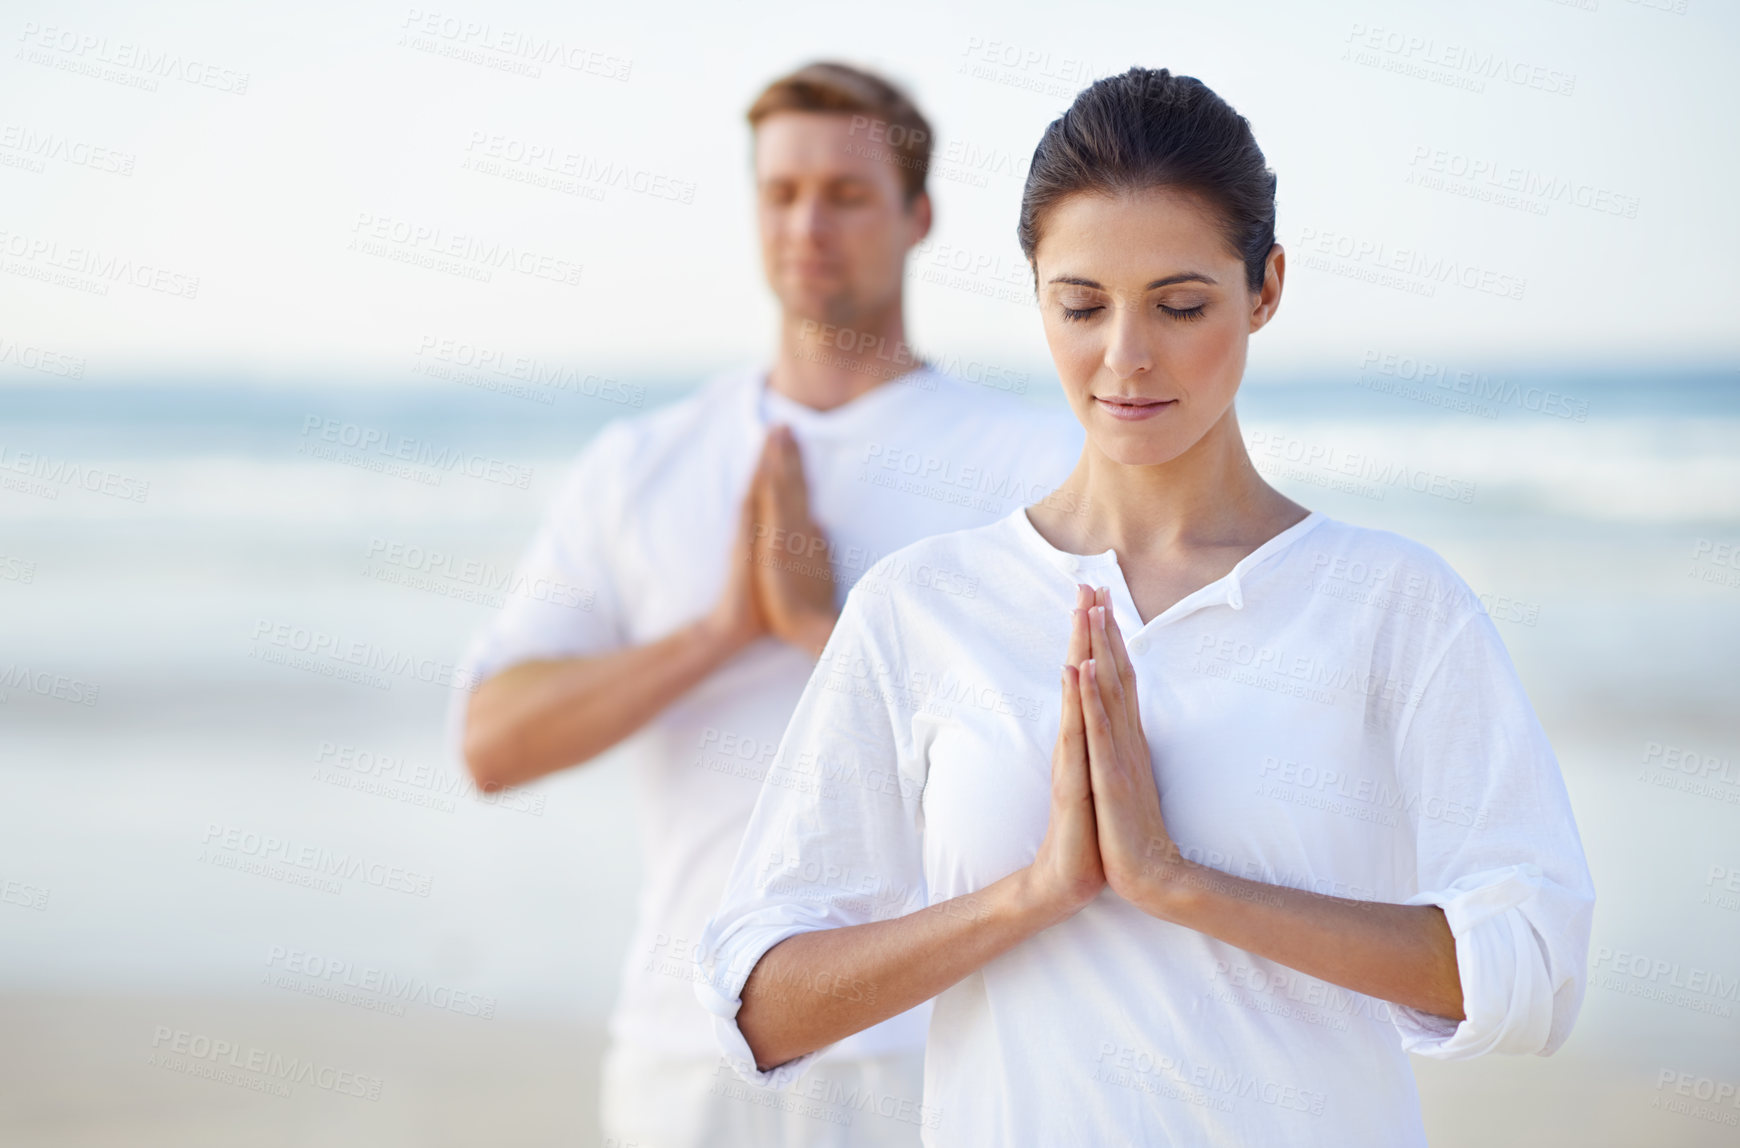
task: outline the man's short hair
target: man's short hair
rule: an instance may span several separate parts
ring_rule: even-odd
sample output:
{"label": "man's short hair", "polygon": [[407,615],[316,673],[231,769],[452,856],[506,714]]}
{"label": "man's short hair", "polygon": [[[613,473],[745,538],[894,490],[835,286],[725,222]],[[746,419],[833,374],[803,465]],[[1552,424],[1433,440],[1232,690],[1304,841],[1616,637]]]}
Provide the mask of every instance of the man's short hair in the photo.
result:
{"label": "man's short hair", "polygon": [[883,153],[898,169],[908,204],[925,191],[933,139],[931,127],[910,98],[899,88],[880,77],[845,64],[824,61],[812,63],[770,83],[750,106],[746,116],[753,130],[767,117],[780,112],[816,112],[852,115],[854,135],[861,135],[863,146]]}

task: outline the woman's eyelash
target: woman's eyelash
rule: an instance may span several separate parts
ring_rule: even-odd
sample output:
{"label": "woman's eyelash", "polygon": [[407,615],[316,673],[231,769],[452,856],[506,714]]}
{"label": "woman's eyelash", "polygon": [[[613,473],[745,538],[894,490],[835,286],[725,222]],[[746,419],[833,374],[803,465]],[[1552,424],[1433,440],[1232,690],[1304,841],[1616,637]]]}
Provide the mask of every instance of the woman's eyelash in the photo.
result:
{"label": "woman's eyelash", "polygon": [[[1201,317],[1205,313],[1206,304],[1199,304],[1194,307],[1182,309],[1178,309],[1160,305],[1160,310],[1173,318],[1183,321],[1190,321]],[[1098,307],[1073,309],[1066,306],[1061,309],[1064,319],[1072,321],[1085,319],[1102,308]]]}

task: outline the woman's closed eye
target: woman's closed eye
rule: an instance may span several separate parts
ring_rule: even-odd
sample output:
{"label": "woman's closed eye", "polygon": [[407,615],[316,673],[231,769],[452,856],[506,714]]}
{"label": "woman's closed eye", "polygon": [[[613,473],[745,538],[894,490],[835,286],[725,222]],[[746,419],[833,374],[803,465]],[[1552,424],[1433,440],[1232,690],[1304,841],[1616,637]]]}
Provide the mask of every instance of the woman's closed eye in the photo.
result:
{"label": "woman's closed eye", "polygon": [[[1206,310],[1207,303],[1200,303],[1190,307],[1177,308],[1162,304],[1158,305],[1159,310],[1167,316],[1176,320],[1189,322],[1202,317]],[[1068,321],[1078,321],[1086,319],[1105,308],[1099,305],[1079,307],[1071,307],[1066,304],[1061,309],[1062,317]]]}

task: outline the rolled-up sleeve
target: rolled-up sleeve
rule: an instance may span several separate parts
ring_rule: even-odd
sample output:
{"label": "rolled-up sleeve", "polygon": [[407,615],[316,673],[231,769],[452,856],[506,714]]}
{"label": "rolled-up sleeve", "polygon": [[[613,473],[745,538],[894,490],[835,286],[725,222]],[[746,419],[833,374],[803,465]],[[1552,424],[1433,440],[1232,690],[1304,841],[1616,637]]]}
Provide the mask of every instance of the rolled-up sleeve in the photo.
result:
{"label": "rolled-up sleeve", "polygon": [[[793,935],[903,916],[926,906],[920,798],[924,785],[924,764],[913,743],[913,695],[908,674],[900,666],[886,598],[875,590],[881,583],[874,566],[848,596],[839,619],[800,698],[764,781],[718,908],[697,947],[696,995],[713,1016],[720,1047],[746,1081],[778,1087],[804,1073],[821,1049],[766,1072],[760,1071],[736,1022],[744,983],[765,952]],[[758,983],[758,991],[829,995],[854,1001],[874,999],[878,987],[842,970],[815,969],[788,985]]]}
{"label": "rolled-up sleeve", "polygon": [[1404,721],[1398,766],[1417,843],[1417,893],[1405,903],[1440,905],[1453,935],[1465,1017],[1459,1022],[1398,1005],[1391,1012],[1407,1052],[1442,1059],[1462,1059],[1491,1052],[1549,1055],[1564,1043],[1579,1012],[1585,988],[1594,891],[1567,792],[1554,754],[1493,623],[1484,612],[1472,611],[1451,632]]}

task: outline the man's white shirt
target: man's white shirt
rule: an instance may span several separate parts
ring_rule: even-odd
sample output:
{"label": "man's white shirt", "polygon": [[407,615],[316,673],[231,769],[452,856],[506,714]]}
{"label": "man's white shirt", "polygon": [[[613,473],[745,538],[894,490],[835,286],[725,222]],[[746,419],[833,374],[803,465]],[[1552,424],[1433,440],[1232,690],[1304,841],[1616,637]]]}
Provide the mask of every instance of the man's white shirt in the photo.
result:
{"label": "man's white shirt", "polygon": [[[1553,1051],[1567,1036],[1582,999],[1594,892],[1556,759],[1490,618],[1457,573],[1425,545],[1313,513],[1256,549],[1225,575],[1142,624],[1114,552],[1077,556],[1053,548],[1018,507],[995,523],[918,541],[872,568],[854,589],[783,738],[697,963],[696,994],[717,1017],[721,1044],[747,1080],[776,1085],[802,1072],[810,1058],[758,1073],[735,1020],[744,978],[769,947],[794,934],[884,919],[969,896],[1031,863],[1048,827],[1051,757],[1060,722],[1060,676],[1076,582],[1108,586],[1133,665],[1165,823],[1187,858],[1227,874],[1358,900],[1443,906],[1454,937],[1467,1018],[1458,1024],[1346,990],[1144,912],[1107,890],[1077,914],[999,956],[936,997],[925,1066],[924,1143],[1008,1148],[1076,1143],[1425,1145],[1408,1052],[1444,1058]],[[918,567],[961,572],[976,593],[957,597],[903,576]],[[835,991],[873,992],[847,978]]]}
{"label": "man's white shirt", "polygon": [[[692,395],[644,415],[608,423],[583,450],[518,570],[552,591],[538,600],[514,598],[472,645],[465,668],[480,680],[522,661],[595,655],[658,640],[712,610],[723,592],[739,508],[768,429],[775,421],[790,425],[801,452],[811,513],[824,538],[772,537],[774,560],[831,566],[839,600],[875,561],[924,536],[984,524],[1048,495],[1074,467],[1083,441],[1080,425],[1061,405],[1050,410],[925,368],[888,381],[838,408],[818,412],[767,389],[765,369],[749,368],[716,376]],[[816,662],[810,654],[768,637],[758,641],[661,712],[622,746],[632,759],[645,878],[611,1029],[612,1039],[673,1056],[716,1057],[713,1019],[693,998],[694,957],[703,926],[720,899],[727,873],[779,739]],[[922,1006],[837,1045],[832,1056],[848,1057],[922,1046],[929,1008]],[[928,567],[903,576],[967,600],[978,592],[975,575]]]}

